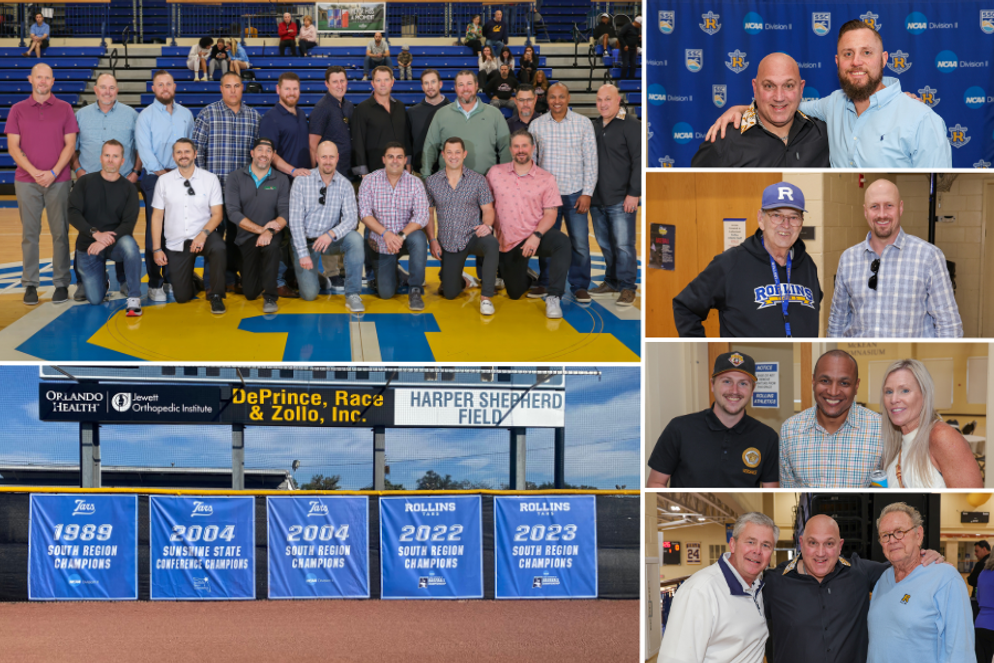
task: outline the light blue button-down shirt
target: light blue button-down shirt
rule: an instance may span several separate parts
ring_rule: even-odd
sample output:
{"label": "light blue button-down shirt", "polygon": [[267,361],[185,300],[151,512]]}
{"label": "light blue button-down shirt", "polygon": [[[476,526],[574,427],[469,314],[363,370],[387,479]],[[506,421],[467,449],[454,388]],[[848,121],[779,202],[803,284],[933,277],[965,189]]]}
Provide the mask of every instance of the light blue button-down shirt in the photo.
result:
{"label": "light blue button-down shirt", "polygon": [[831,166],[835,168],[951,168],[951,149],[944,120],[925,104],[910,98],[902,92],[898,78],[884,77],[885,88],[873,94],[868,108],[857,117],[855,105],[841,89],[822,99],[802,102],[799,109],[802,113],[825,121],[828,125]]}
{"label": "light blue button-down shirt", "polygon": [[160,170],[177,168],[172,156],[174,142],[183,137],[192,138],[194,127],[194,118],[190,111],[178,103],[173,102],[173,112],[169,113],[165,105],[156,100],[139,114],[135,131],[135,142],[145,170],[153,173]]}
{"label": "light blue button-down shirt", "polygon": [[110,139],[115,139],[122,143],[124,150],[124,162],[120,170],[123,176],[129,175],[135,167],[135,130],[139,114],[131,107],[116,101],[108,113],[104,113],[97,103],[90,104],[78,110],[75,115],[80,129],[77,139],[76,149],[80,154],[79,158],[80,166],[87,172],[98,172],[101,168],[100,158],[103,144]]}

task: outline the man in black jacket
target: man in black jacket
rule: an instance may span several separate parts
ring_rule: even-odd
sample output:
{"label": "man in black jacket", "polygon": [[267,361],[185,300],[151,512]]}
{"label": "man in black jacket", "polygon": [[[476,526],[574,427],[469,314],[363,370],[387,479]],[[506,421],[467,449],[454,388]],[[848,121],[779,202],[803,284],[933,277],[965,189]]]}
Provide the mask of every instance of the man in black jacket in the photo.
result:
{"label": "man in black jacket", "polygon": [[800,189],[785,181],[766,187],[758,215],[759,230],[740,245],[718,255],[673,301],[675,323],[680,336],[705,336],[703,324],[712,308],[718,310],[721,337],[817,337],[819,328],[819,313],[822,294],[815,263],[806,253],[804,243],[799,239],[804,213],[804,196]]}
{"label": "man in black jacket", "polygon": [[739,129],[727,131],[724,138],[719,137],[715,142],[704,140],[691,162],[693,167],[721,167],[725,168],[748,167],[807,167],[828,168],[830,164],[827,124],[823,121],[808,117],[798,110],[803,94],[805,82],[801,78],[797,62],[784,53],[774,53],[764,58],[758,66],[756,78],[752,82],[755,100],[744,115]]}

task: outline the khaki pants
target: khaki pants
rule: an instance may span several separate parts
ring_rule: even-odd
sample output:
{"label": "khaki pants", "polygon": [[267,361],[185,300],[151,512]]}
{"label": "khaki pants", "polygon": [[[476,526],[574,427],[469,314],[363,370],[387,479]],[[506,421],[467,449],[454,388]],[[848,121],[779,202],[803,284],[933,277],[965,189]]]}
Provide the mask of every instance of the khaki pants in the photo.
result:
{"label": "khaki pants", "polygon": [[28,183],[15,181],[15,190],[22,227],[22,285],[39,287],[40,283],[39,250],[43,211],[47,212],[48,222],[53,243],[52,276],[55,287],[69,287],[71,280],[71,271],[67,210],[70,182],[56,182],[46,188],[34,182]]}

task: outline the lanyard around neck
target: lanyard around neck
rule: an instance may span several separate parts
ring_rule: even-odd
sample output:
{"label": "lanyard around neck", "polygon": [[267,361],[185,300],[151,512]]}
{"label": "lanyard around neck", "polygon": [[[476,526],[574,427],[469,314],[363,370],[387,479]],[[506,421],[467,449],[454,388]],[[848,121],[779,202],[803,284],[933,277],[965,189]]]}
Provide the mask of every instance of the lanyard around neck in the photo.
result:
{"label": "lanyard around neck", "polygon": [[[785,290],[781,285],[778,273],[777,265],[772,255],[768,253],[769,258],[777,293],[781,300],[782,315],[784,320],[786,337],[792,338],[788,309],[788,296]],[[787,252],[786,273],[786,285],[790,286],[792,259],[792,249]],[[765,238],[760,239],[765,250]]]}

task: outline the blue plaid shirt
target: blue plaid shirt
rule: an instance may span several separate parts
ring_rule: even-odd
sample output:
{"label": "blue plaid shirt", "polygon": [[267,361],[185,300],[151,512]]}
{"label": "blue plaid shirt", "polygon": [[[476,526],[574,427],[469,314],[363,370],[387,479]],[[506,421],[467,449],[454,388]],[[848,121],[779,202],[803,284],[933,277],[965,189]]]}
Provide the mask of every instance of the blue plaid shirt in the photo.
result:
{"label": "blue plaid shirt", "polygon": [[596,138],[591,120],[568,109],[566,115],[560,123],[553,119],[551,112],[542,115],[531,121],[529,129],[535,140],[535,163],[555,176],[560,195],[569,195],[579,192],[583,195],[592,196],[597,184],[599,164]]}
{"label": "blue plaid shirt", "polygon": [[[869,232],[865,241],[846,250],[839,263],[828,326],[828,337],[921,338],[958,338],[963,336],[963,329],[944,255],[939,248],[917,237],[909,235],[901,229],[895,241],[884,249],[882,256],[878,256],[869,245]],[[880,257],[876,291],[867,286],[871,275],[871,263]]]}
{"label": "blue plaid shirt", "polygon": [[223,187],[227,174],[250,163],[252,145],[259,135],[260,114],[254,109],[242,103],[238,113],[234,112],[220,100],[207,105],[199,114],[196,119],[192,138],[197,147],[196,165],[215,174]]}
{"label": "blue plaid shirt", "polygon": [[289,225],[294,248],[298,256],[307,256],[307,238],[316,238],[330,230],[334,240],[339,240],[349,232],[357,228],[359,218],[353,184],[340,173],[336,171],[331,182],[327,187],[324,206],[319,201],[321,188],[325,187],[318,168],[310,170],[310,176],[294,178],[290,198],[290,212]]}

